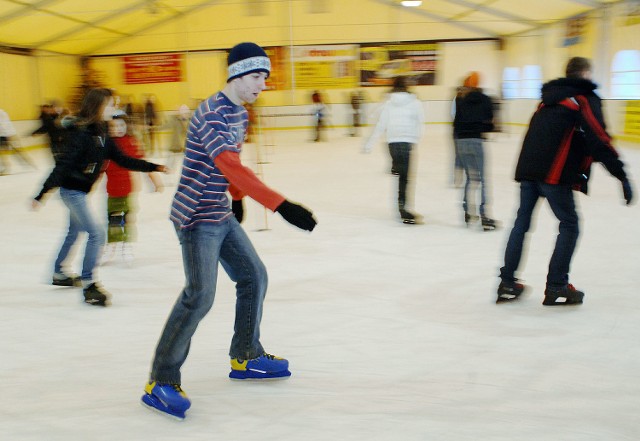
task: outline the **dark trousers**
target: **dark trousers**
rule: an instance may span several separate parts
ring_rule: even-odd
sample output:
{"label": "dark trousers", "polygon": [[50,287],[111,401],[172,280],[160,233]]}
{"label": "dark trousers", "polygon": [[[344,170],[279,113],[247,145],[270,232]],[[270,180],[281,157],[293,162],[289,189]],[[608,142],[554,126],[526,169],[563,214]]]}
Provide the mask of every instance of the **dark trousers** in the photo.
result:
{"label": "dark trousers", "polygon": [[576,212],[572,188],[565,185],[554,185],[531,181],[522,181],[520,185],[520,205],[514,225],[509,237],[505,253],[504,264],[500,272],[500,277],[505,281],[515,281],[515,273],[520,263],[525,235],[530,227],[532,215],[539,197],[546,198],[554,214],[559,221],[559,232],[549,266],[547,277],[547,285],[561,287],[567,285],[571,259],[576,246],[579,233],[578,216]]}
{"label": "dark trousers", "polygon": [[398,204],[400,209],[404,209],[406,202],[407,185],[409,172],[410,158],[412,147],[412,143],[398,142],[398,143],[389,143],[389,149],[392,159],[392,167],[398,174],[399,181],[398,194]]}

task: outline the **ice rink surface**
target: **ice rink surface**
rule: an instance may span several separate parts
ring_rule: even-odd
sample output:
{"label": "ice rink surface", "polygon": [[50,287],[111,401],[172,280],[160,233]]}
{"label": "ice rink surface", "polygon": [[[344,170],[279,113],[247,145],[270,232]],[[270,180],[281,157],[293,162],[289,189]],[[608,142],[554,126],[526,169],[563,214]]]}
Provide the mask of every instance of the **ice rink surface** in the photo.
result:
{"label": "ice rink surface", "polygon": [[[395,211],[397,178],[388,174],[390,159],[383,143],[368,156],[360,152],[364,138],[346,136],[346,129],[330,131],[327,142],[311,143],[307,132],[274,132],[263,138],[264,147],[246,144],[242,160],[255,171],[259,164],[265,181],[286,196],[313,209],[320,224],[310,235],[250,202],[244,226],[269,271],[270,282],[262,325],[262,343],[269,352],[289,358],[293,376],[287,381],[263,383],[232,382],[228,378],[228,348],[233,328],[234,286],[221,270],[214,307],[199,327],[183,370],[183,387],[194,403],[182,423],[143,409],[140,401],[155,345],[171,307],[184,284],[180,251],[168,214],[177,173],[162,176],[168,185],[162,193],[152,193],[143,178],[139,194],[138,235],[131,267],[118,260],[99,268],[98,277],[114,299],[109,309],[85,305],[79,288],[58,288],[50,285],[53,260],[66,231],[67,212],[55,191],[39,212],[30,211],[30,202],[52,166],[46,150],[27,152],[39,165],[35,171],[13,160],[12,174],[0,177],[1,234],[0,299],[0,438],[4,440],[306,440],[520,440],[640,440],[640,262],[640,227],[638,205],[624,206],[619,182],[600,165],[594,165],[589,196],[577,195],[582,231],[572,265],[571,281],[586,293],[585,304],[575,307],[543,307],[542,302],[547,267],[558,227],[546,203],[540,203],[519,276],[529,288],[523,298],[511,304],[495,305],[498,269],[517,206],[518,185],[511,179],[523,130],[494,135],[485,146],[491,215],[502,222],[502,228],[491,233],[464,227],[460,190],[451,186],[451,145],[448,126],[430,126],[414,157],[415,210],[425,216],[425,225],[402,225]],[[633,145],[617,144],[631,178],[640,178],[640,149]],[[106,221],[106,198],[102,181],[91,195],[95,215]],[[79,272],[81,249],[72,265]]]}

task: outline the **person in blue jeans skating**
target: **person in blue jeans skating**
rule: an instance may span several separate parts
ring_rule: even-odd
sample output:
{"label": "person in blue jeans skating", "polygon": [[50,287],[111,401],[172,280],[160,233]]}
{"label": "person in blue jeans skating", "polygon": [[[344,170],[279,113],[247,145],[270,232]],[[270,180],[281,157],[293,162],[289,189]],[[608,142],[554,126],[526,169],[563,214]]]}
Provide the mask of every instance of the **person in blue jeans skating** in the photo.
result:
{"label": "person in blue jeans skating", "polygon": [[[219,263],[236,285],[236,313],[233,336],[229,353],[231,366],[230,378],[239,380],[252,379],[257,380],[286,378],[291,375],[287,360],[266,353],[260,342],[260,326],[268,278],[265,267],[240,224],[244,215],[242,198],[246,195],[273,211],[281,214],[285,220],[303,230],[312,231],[317,223],[311,212],[300,205],[291,202],[262,183],[240,160],[240,152],[248,128],[248,114],[242,103],[254,103],[263,90],[271,69],[270,61],[263,49],[254,43],[240,43],[232,48],[228,56],[228,78],[225,88],[201,103],[191,118],[188,131],[181,177],[172,204],[170,217],[182,248],[185,285],[172,310],[157,345],[142,403],[155,410],[182,419],[192,404],[181,387],[181,367],[187,358],[191,339],[198,325],[213,305]],[[226,192],[231,195],[231,204]]]}
{"label": "person in blue jeans skating", "polygon": [[554,214],[559,221],[559,232],[549,266],[543,303],[550,306],[579,304],[583,302],[584,294],[569,283],[570,262],[575,249],[579,232],[579,221],[574,202],[573,189],[586,193],[592,161],[601,162],[609,173],[621,181],[624,198],[629,205],[632,200],[632,188],[617,153],[605,128],[600,98],[594,92],[597,86],[591,81],[591,61],[581,57],[574,57],[567,64],[566,77],[550,81],[542,86],[542,101],[533,116],[523,143],[514,178],[520,182],[520,205],[514,225],[509,237],[504,258],[504,265],[500,270],[501,281],[497,290],[497,303],[512,301],[518,298],[526,288],[514,276],[519,266],[525,236],[529,229],[533,212],[539,198],[546,198]]}
{"label": "person in blue jeans skating", "polygon": [[[88,91],[81,103],[81,108],[75,117],[66,118],[62,121],[66,132],[66,145],[63,153],[56,158],[56,165],[44,183],[41,190],[31,203],[34,210],[39,208],[45,195],[56,187],[60,188],[60,197],[69,210],[69,227],[65,238],[54,264],[52,284],[58,286],[75,286],[82,284],[85,302],[92,305],[105,306],[109,304],[110,296],[95,279],[94,270],[105,241],[104,227],[95,222],[87,204],[87,196],[102,172],[104,163],[110,159],[126,169],[145,172],[166,171],[166,167],[128,156],[123,153],[109,136],[106,121],[111,119],[114,111],[114,101],[111,89],[97,88]],[[72,248],[81,232],[86,232],[88,236],[84,256],[81,277],[65,272],[64,265]]]}
{"label": "person in blue jeans skating", "polygon": [[[480,219],[483,230],[488,231],[495,230],[497,226],[497,221],[488,216],[487,183],[485,171],[484,135],[494,129],[493,121],[494,117],[492,100],[478,87],[480,75],[476,72],[472,72],[465,80],[463,86],[455,98],[455,112],[453,124],[454,139],[456,151],[466,175],[466,181],[464,186],[463,205],[465,225],[469,226]],[[477,205],[478,189],[480,194],[480,206]]]}

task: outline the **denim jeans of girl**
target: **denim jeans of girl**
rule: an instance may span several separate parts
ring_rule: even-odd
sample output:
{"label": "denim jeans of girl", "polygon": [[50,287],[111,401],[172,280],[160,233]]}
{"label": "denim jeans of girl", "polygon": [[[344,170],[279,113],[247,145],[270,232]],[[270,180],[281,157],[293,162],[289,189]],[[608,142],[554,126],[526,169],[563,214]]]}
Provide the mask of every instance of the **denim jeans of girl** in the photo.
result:
{"label": "denim jeans of girl", "polygon": [[67,258],[72,247],[77,240],[79,233],[84,232],[88,232],[88,237],[84,255],[81,277],[83,281],[89,281],[93,280],[93,272],[105,240],[105,233],[103,227],[95,222],[89,210],[87,202],[87,193],[81,191],[68,189],[60,187],[60,197],[69,210],[69,224],[68,231],[54,264],[54,272],[59,273],[63,273],[63,266],[64,262]]}
{"label": "denim jeans of girl", "polygon": [[236,310],[234,330],[229,354],[231,358],[252,359],[264,354],[264,350],[259,340],[264,297],[266,293],[268,279],[266,269],[256,252],[245,232],[233,216],[217,224],[200,224],[189,230],[176,230],[182,249],[184,270],[186,279],[185,286],[174,306],[159,340],[151,370],[150,379],[162,383],[181,384],[180,369],[187,357],[191,340],[199,323],[205,316],[213,305],[215,295],[219,262],[236,285]]}
{"label": "denim jeans of girl", "polygon": [[521,181],[520,186],[520,205],[514,225],[509,237],[505,253],[505,265],[501,269],[501,278],[505,281],[515,281],[514,275],[520,263],[525,235],[530,227],[532,215],[537,202],[540,197],[546,198],[554,214],[559,221],[559,232],[549,266],[547,277],[547,286],[562,287],[568,283],[569,277],[570,263],[576,246],[579,233],[579,220],[576,211],[572,188],[567,185],[553,185],[540,182],[528,181]]}
{"label": "denim jeans of girl", "polygon": [[[484,174],[484,161],[483,140],[478,138],[460,138],[455,140],[460,160],[467,176],[464,191],[463,208],[465,212],[474,215],[478,214],[484,216],[485,214],[486,196]],[[480,200],[479,213],[476,213],[477,189],[479,185],[480,189]]]}

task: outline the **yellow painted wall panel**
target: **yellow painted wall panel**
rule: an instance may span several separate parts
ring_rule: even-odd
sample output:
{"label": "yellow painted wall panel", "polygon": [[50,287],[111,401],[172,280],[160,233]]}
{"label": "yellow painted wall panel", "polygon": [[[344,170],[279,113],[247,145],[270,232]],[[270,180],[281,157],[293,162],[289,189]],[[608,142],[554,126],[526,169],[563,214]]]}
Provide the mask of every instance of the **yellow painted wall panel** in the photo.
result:
{"label": "yellow painted wall panel", "polygon": [[0,53],[0,65],[4,67],[0,71],[0,107],[8,113],[10,118],[15,121],[28,119],[32,119],[39,115],[37,107],[40,100],[40,94],[35,65],[37,60],[33,57]]}

